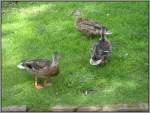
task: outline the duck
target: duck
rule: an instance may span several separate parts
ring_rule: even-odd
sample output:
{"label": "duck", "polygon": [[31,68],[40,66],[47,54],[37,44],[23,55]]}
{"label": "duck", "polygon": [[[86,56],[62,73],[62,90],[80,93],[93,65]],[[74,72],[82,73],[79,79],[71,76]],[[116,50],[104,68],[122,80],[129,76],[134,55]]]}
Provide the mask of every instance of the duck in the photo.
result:
{"label": "duck", "polygon": [[40,89],[44,87],[42,85],[38,83],[38,79],[44,79],[44,86],[49,86],[50,84],[48,80],[49,77],[55,76],[59,74],[59,65],[58,63],[60,56],[58,53],[59,52],[54,52],[52,56],[52,59],[37,59],[27,60],[23,61],[16,66],[20,69],[22,69],[28,71],[30,73],[32,74],[30,75],[33,75],[35,79],[35,84],[34,82],[35,88]]}
{"label": "duck", "polygon": [[105,27],[103,27],[102,30],[101,38],[92,46],[91,53],[91,57],[89,61],[91,65],[96,65],[105,64],[107,62],[107,58],[111,55],[112,51],[112,45],[110,41],[106,38],[106,36],[105,32],[107,32],[107,28]]}
{"label": "duck", "polygon": [[[104,25],[100,24],[94,20],[88,19],[84,19],[80,17],[81,13],[79,9],[76,10],[71,13],[76,17],[75,22],[74,24],[76,29],[82,33],[89,37],[90,36],[101,35],[102,33],[102,28],[105,27]],[[104,33],[106,34],[104,35],[109,35],[113,33],[108,31]]]}

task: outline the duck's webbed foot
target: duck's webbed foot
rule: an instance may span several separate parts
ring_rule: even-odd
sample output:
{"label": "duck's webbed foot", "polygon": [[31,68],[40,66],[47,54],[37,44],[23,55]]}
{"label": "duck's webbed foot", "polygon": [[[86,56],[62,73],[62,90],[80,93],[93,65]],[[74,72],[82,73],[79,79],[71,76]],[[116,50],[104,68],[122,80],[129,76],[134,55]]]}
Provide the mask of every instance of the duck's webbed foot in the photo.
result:
{"label": "duck's webbed foot", "polygon": [[35,85],[36,89],[42,89],[43,87],[38,83],[36,84]]}
{"label": "duck's webbed foot", "polygon": [[38,83],[37,78],[38,77],[35,77],[35,85],[36,89],[39,89],[44,88]]}
{"label": "duck's webbed foot", "polygon": [[52,84],[49,82],[50,81],[46,79],[44,82],[44,86],[50,86]]}

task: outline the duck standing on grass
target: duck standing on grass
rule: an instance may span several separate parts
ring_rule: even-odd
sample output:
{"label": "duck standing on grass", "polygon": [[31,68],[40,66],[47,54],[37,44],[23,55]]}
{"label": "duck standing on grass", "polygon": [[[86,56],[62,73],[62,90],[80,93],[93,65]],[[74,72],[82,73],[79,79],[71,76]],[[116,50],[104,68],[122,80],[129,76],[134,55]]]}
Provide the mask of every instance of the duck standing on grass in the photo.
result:
{"label": "duck standing on grass", "polygon": [[16,66],[20,69],[24,69],[31,73],[33,76],[34,74],[35,80],[35,87],[38,89],[44,88],[38,83],[38,78],[40,78],[45,79],[44,84],[44,86],[46,86],[50,85],[48,79],[49,77],[57,75],[59,72],[58,59],[59,61],[59,54],[56,52],[55,52],[52,57],[52,60],[46,59],[39,59],[27,60],[22,62],[18,65]]}
{"label": "duck standing on grass", "polygon": [[107,32],[107,30],[104,26],[102,29],[102,33],[101,38],[98,42],[95,43],[91,51],[91,55],[90,62],[91,65],[95,65],[104,64],[106,61],[108,57],[108,55],[109,57],[112,51],[112,45],[111,44],[106,38],[105,32]]}
{"label": "duck standing on grass", "polygon": [[[81,15],[80,10],[76,10],[72,12],[74,13],[73,14],[76,18],[75,25],[76,29],[80,31],[82,33],[88,36],[97,35],[101,35],[102,33],[102,31],[103,25],[98,23],[99,22],[97,22],[93,20],[80,18],[80,13]],[[109,35],[113,33],[110,32],[109,31],[105,32],[105,35]]]}

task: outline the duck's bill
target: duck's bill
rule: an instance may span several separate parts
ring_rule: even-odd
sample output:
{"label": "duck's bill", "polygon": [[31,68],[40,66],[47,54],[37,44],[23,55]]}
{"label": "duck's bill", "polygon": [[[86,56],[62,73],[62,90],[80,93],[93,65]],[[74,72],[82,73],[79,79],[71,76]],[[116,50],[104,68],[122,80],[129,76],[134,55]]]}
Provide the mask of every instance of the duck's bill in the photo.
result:
{"label": "duck's bill", "polygon": [[20,69],[25,69],[25,67],[21,65],[23,64],[21,63],[16,66]]}
{"label": "duck's bill", "polygon": [[113,33],[108,31],[104,34],[109,35],[111,35]]}
{"label": "duck's bill", "polygon": [[90,64],[93,65],[98,65],[103,61],[101,60],[93,61],[92,57],[90,60]]}

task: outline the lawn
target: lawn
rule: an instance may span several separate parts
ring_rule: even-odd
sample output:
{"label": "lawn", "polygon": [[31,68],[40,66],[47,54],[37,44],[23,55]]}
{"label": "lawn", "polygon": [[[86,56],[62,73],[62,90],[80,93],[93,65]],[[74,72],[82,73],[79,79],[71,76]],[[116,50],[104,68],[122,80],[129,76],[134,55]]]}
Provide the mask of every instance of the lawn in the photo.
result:
{"label": "lawn", "polygon": [[[60,104],[63,105],[100,105],[122,103],[127,103],[131,104],[136,103],[148,103],[148,26],[148,2],[73,2],[20,2],[15,5],[12,5],[8,7],[3,7],[2,24],[2,106],[15,105],[27,105],[33,111],[46,111],[48,107]],[[100,23],[106,25],[113,34],[108,37],[112,44],[112,55],[109,59],[106,65],[100,66],[93,66],[89,64],[90,54],[90,49],[95,42],[99,39],[98,37],[87,39],[86,36],[77,31],[74,25],[75,17],[71,15],[72,11],[77,9],[81,9],[82,17],[96,20]],[[39,58],[51,58],[51,56],[54,51],[58,51],[61,56],[60,63],[60,72],[58,76],[51,78],[52,86],[46,87],[40,90],[35,89],[34,84],[34,79],[28,72],[18,69],[17,66],[21,60]],[[95,90],[90,92],[89,89],[93,89]],[[86,95],[85,91],[89,91],[88,94]]]}

